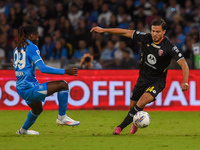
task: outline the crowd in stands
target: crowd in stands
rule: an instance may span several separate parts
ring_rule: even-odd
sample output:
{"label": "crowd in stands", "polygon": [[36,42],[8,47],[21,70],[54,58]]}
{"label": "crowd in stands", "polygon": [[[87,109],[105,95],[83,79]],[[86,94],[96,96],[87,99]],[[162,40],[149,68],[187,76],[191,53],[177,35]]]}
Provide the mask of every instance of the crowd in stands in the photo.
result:
{"label": "crowd in stands", "polygon": [[95,61],[99,62],[103,69],[138,69],[140,60],[140,43],[128,38],[115,35],[94,33],[96,32],[90,32],[91,27],[98,26],[108,28],[119,28],[137,30],[149,33],[151,21],[156,18],[163,18],[167,23],[167,30],[166,35],[179,49],[190,63],[189,64],[190,68],[194,68],[194,55],[192,45],[199,42],[200,22],[200,0],[116,0],[0,0],[0,64],[12,64],[12,54],[13,50],[16,46],[17,36],[17,30],[20,25],[32,24],[38,27],[40,41],[38,45],[42,57],[47,64],[53,62],[58,62],[59,66],[63,68],[73,66],[78,66],[84,54],[89,52],[93,57]]}

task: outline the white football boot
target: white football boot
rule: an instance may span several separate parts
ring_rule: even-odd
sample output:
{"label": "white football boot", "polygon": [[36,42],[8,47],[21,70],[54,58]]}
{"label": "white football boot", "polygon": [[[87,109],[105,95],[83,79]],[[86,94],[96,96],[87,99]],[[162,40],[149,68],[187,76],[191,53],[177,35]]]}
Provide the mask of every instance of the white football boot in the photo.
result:
{"label": "white football boot", "polygon": [[76,121],[72,119],[66,115],[62,116],[58,115],[56,122],[58,125],[62,125],[75,126],[79,125],[81,123],[78,121]]}
{"label": "white football boot", "polygon": [[23,134],[28,135],[39,135],[39,132],[38,131],[30,130],[26,130],[22,128],[20,129],[16,132],[16,134],[20,134],[25,135]]}

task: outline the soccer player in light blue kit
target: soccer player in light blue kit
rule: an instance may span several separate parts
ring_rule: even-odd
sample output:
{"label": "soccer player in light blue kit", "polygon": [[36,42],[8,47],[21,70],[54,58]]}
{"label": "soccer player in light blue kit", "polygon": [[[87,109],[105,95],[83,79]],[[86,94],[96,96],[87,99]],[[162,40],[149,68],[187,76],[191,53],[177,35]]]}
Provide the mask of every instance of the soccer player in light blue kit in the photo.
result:
{"label": "soccer player in light blue kit", "polygon": [[63,80],[57,81],[52,81],[40,84],[36,78],[35,71],[36,65],[42,73],[57,74],[65,74],[77,76],[78,72],[77,68],[63,69],[59,69],[50,67],[45,65],[40,55],[40,52],[36,44],[39,39],[38,36],[38,28],[31,25],[28,25],[19,27],[18,32],[18,39],[17,46],[13,52],[14,58],[13,64],[15,72],[15,76],[17,77],[16,88],[19,94],[26,102],[31,109],[28,115],[26,120],[21,128],[17,132],[17,134],[23,134],[38,135],[39,132],[32,130],[28,130],[35,122],[37,118],[43,110],[42,103],[47,96],[51,95],[56,92],[58,92],[58,99],[59,105],[58,116],[56,122],[59,125],[66,125],[73,126],[81,124],[79,121],[76,121],[67,116],[66,113],[68,101],[68,94],[69,90],[67,82]]}

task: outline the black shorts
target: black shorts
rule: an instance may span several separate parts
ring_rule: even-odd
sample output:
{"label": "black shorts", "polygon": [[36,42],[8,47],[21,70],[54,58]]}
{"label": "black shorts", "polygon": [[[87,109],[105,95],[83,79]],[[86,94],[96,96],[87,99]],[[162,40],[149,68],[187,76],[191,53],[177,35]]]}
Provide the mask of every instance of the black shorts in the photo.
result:
{"label": "black shorts", "polygon": [[142,95],[146,92],[151,94],[154,98],[155,101],[157,95],[165,88],[166,83],[166,79],[165,77],[161,77],[156,80],[152,81],[153,80],[148,80],[143,78],[139,78],[133,90],[132,91],[131,100],[136,101],[138,101]]}

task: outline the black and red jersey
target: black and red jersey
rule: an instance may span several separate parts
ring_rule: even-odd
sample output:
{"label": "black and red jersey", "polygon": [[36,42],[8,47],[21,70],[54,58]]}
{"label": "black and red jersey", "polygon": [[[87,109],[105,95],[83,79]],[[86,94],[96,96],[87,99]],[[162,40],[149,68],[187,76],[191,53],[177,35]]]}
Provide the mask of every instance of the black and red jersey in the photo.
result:
{"label": "black and red jersey", "polygon": [[145,33],[138,31],[134,31],[132,38],[142,43],[141,61],[141,65],[140,74],[144,74],[149,77],[155,77],[166,76],[168,67],[169,67],[172,58],[173,58],[177,61],[183,58],[183,56],[176,46],[171,43],[168,39],[169,38],[163,37],[163,38],[161,42],[156,44],[153,42],[151,34]]}

